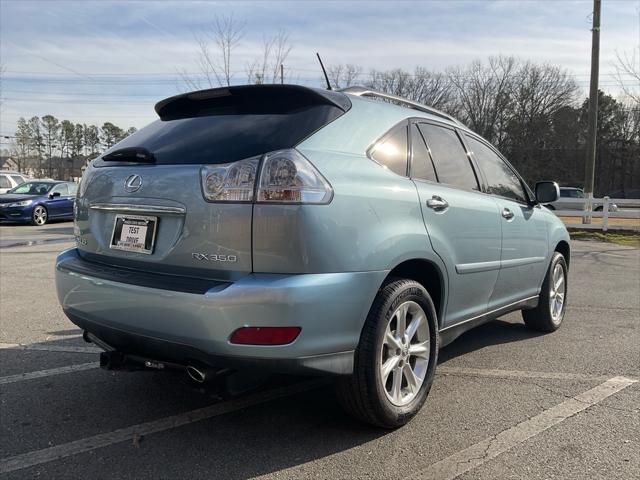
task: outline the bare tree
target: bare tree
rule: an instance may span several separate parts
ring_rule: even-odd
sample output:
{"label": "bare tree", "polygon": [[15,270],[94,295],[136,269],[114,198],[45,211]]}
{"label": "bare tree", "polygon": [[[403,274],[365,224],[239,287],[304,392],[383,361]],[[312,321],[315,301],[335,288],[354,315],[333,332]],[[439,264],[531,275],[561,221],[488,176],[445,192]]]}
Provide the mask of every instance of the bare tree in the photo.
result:
{"label": "bare tree", "polygon": [[514,76],[518,62],[515,57],[498,56],[489,58],[486,64],[478,60],[463,68],[457,67],[449,69],[448,74],[449,81],[453,85],[462,120],[469,125],[471,129],[477,132],[488,140],[499,144],[503,137],[504,128],[510,107]]}
{"label": "bare tree", "polygon": [[30,149],[35,153],[37,169],[34,164],[34,170],[36,170],[38,176],[43,176],[43,168],[42,164],[44,148],[44,142],[42,134],[40,117],[34,116],[28,120],[28,124],[30,143]]}
{"label": "bare tree", "polygon": [[48,161],[48,176],[53,178],[53,151],[57,147],[56,143],[59,139],[58,135],[60,130],[60,124],[58,119],[51,115],[44,115],[42,118],[42,127],[44,131],[43,140],[44,138],[44,145]]}
{"label": "bare tree", "polygon": [[338,88],[343,88],[351,86],[357,83],[362,74],[362,67],[354,64],[340,64],[336,65],[331,65],[327,70],[327,74],[333,87]]}
{"label": "bare tree", "polygon": [[631,54],[623,53],[617,53],[617,60],[614,65],[616,72],[615,77],[618,84],[622,90],[636,105],[640,105],[640,89],[634,89],[631,85],[640,86],[640,47],[633,50]]}
{"label": "bare tree", "polygon": [[281,69],[285,62],[292,48],[289,41],[289,34],[284,30],[279,30],[276,34],[271,37],[266,37],[263,42],[262,55],[248,64],[246,69],[248,82],[256,84],[275,83],[280,83]]}
{"label": "bare tree", "polygon": [[559,67],[547,64],[535,64],[528,61],[518,66],[514,76],[516,81],[511,83],[512,114],[523,122],[530,122],[539,117],[548,117],[564,106],[573,104],[577,98],[578,87],[565,70]]}
{"label": "bare tree", "polygon": [[397,95],[443,110],[454,113],[455,107],[453,103],[455,98],[453,86],[444,74],[431,71],[418,66],[413,73],[400,69],[385,71],[372,70],[366,85],[374,89]]}
{"label": "bare tree", "polygon": [[191,76],[184,70],[179,72],[183,80],[190,89],[212,88],[222,86],[230,86],[233,75],[231,59],[234,51],[244,34],[244,23],[235,19],[232,14],[228,16],[216,16],[211,26],[204,34],[195,36],[198,45],[197,64],[199,71],[199,76]]}
{"label": "bare tree", "polygon": [[18,121],[12,148],[12,155],[16,161],[16,167],[18,171],[22,171],[26,170],[27,165],[31,149],[30,129],[26,120],[21,116]]}

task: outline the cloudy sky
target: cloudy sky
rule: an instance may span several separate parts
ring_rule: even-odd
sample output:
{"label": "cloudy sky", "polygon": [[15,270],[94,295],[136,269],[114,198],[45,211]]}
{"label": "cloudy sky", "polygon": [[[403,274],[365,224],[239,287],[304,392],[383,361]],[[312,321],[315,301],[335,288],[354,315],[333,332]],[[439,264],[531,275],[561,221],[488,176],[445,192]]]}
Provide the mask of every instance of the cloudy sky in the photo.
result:
{"label": "cloudy sky", "polygon": [[[592,1],[564,0],[387,1],[243,1],[60,1],[0,0],[0,63],[4,66],[0,134],[12,135],[17,118],[48,114],[82,123],[113,122],[123,127],[143,125],[154,119],[153,103],[185,89],[177,70],[197,73],[195,36],[207,29],[216,15],[231,15],[245,23],[244,35],[234,55],[232,67],[237,82],[244,82],[247,63],[259,53],[263,38],[283,29],[289,33],[292,50],[284,68],[297,83],[319,86],[321,76],[313,53],[320,51],[326,64],[355,63],[367,69],[412,68],[418,65],[437,70],[493,55],[504,54],[565,66],[580,86],[588,86],[591,33],[590,28]],[[640,47],[640,0],[603,0],[601,47],[601,88],[616,93],[613,71],[616,52],[629,52]]]}

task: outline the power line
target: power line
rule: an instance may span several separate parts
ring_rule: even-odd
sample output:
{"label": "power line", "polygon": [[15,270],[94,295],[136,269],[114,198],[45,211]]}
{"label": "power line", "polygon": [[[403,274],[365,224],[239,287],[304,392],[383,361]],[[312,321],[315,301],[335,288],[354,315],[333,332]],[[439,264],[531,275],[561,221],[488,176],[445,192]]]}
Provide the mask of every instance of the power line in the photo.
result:
{"label": "power line", "polygon": [[[160,72],[122,72],[118,73],[110,72],[99,73],[99,72],[81,74],[92,78],[104,76],[111,76],[115,77],[122,76],[181,76],[182,74],[198,76],[203,74],[199,71],[188,72],[168,71]],[[59,72],[35,71],[5,70],[5,73],[32,75],[70,76]],[[309,68],[293,67],[287,66],[287,71],[319,72],[318,68]],[[377,72],[384,71],[396,70],[395,68],[385,69],[372,68],[366,69],[363,68],[363,73],[366,74],[372,70]],[[591,73],[574,73],[568,72],[567,75],[573,77],[589,77]],[[602,72],[599,76],[610,76],[614,77],[618,74],[615,72]],[[230,74],[245,74],[247,70],[231,70]],[[421,75],[407,71],[406,73],[411,76]],[[432,72],[437,74],[437,71]]]}

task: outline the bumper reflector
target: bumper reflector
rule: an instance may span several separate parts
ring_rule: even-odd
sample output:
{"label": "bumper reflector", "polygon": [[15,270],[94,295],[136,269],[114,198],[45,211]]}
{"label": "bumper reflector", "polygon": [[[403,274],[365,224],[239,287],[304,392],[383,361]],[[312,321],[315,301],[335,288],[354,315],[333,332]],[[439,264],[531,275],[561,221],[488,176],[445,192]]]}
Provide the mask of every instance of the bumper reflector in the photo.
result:
{"label": "bumper reflector", "polygon": [[281,345],[288,344],[294,341],[301,331],[301,327],[243,327],[234,331],[229,341],[234,344],[261,345]]}

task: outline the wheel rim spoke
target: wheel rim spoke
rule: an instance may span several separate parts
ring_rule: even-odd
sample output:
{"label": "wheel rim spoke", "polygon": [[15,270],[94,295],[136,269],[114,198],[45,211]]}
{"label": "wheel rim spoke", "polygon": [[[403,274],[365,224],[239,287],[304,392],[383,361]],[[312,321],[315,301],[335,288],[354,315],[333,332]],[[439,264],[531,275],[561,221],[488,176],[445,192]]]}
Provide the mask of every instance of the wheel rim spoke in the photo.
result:
{"label": "wheel rim spoke", "polygon": [[409,352],[411,356],[424,358],[428,358],[429,354],[429,341],[425,341],[423,342],[410,345]]}
{"label": "wheel rim spoke", "polygon": [[401,402],[402,398],[401,388],[402,384],[402,376],[403,378],[402,370],[398,367],[393,370],[393,376],[392,389],[391,394],[393,399],[397,402]]}
{"label": "wheel rim spoke", "polygon": [[385,334],[385,338],[384,343],[390,348],[395,350],[401,348],[401,343],[393,334],[389,329],[387,326],[387,330]]}
{"label": "wheel rim spoke", "polygon": [[403,369],[404,376],[407,381],[407,387],[411,394],[416,394],[420,387],[422,382],[417,378],[410,365],[406,364]]}
{"label": "wheel rim spoke", "polygon": [[426,319],[424,314],[420,313],[420,314],[414,316],[411,321],[406,330],[406,336],[409,343],[414,337],[419,328]]}
{"label": "wheel rim spoke", "polygon": [[406,329],[406,319],[407,315],[408,305],[405,303],[400,306],[397,311],[396,315],[397,321],[397,325],[396,336],[400,338],[404,336]]}
{"label": "wheel rim spoke", "polygon": [[399,357],[393,356],[388,359],[381,367],[382,379],[383,383],[386,383],[389,375],[397,366],[399,361]]}

